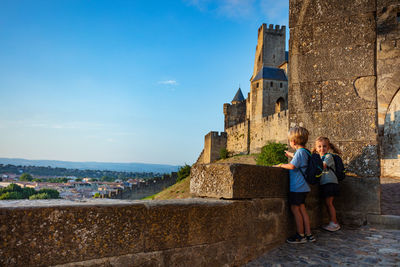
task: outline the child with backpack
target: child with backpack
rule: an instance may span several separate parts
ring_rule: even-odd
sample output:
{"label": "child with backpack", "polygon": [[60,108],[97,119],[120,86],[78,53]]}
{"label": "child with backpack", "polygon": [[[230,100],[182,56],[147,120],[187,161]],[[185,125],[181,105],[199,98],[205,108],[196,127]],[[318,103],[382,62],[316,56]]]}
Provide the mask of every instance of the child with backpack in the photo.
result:
{"label": "child with backpack", "polygon": [[340,169],[341,167],[339,163],[335,167],[335,161],[337,161],[338,156],[327,152],[331,151],[337,154],[341,154],[340,150],[336,146],[332,144],[328,138],[320,136],[316,139],[315,143],[315,147],[312,152],[316,152],[320,155],[323,162],[323,166],[324,168],[320,182],[320,189],[321,195],[325,200],[325,204],[327,208],[329,214],[330,220],[329,224],[322,227],[324,229],[331,232],[337,231],[341,228],[337,221],[335,208],[333,204],[334,197],[338,196],[339,192],[338,175],[342,180],[341,176],[345,173],[339,174],[334,173]]}
{"label": "child with backpack", "polygon": [[296,243],[315,242],[316,240],[311,232],[309,217],[305,207],[305,201],[307,194],[310,190],[310,188],[301,172],[306,170],[309,157],[309,151],[305,149],[309,134],[308,130],[302,127],[294,127],[289,130],[288,139],[291,147],[297,151],[293,153],[286,151],[285,155],[288,157],[293,157],[289,164],[283,164],[275,165],[275,167],[279,167],[289,169],[290,186],[290,190],[288,198],[290,207],[295,219],[297,233],[289,238],[285,242],[292,243]]}

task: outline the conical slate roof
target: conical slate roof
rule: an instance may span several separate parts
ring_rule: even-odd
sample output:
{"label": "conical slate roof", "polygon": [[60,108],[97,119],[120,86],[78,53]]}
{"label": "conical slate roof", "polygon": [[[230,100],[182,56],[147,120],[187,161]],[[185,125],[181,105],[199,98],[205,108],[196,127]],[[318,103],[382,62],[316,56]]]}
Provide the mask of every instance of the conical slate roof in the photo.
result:
{"label": "conical slate roof", "polygon": [[235,96],[232,101],[232,103],[235,102],[240,102],[245,100],[241,90],[240,87],[239,88]]}

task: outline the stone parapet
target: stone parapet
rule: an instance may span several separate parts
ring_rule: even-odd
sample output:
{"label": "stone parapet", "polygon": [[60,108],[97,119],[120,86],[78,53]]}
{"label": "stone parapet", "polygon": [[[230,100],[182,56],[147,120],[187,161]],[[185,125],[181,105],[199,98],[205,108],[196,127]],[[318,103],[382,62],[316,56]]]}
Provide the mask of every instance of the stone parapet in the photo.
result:
{"label": "stone parapet", "polygon": [[265,199],[234,201],[221,200],[189,199],[176,201],[112,201],[100,200],[83,203],[64,201],[0,201],[0,266],[49,266],[53,265],[76,266],[237,266],[242,265],[281,243],[293,230],[293,226],[288,220],[288,209],[285,199]]}
{"label": "stone parapet", "polygon": [[192,167],[191,172],[191,178],[190,187],[191,193],[197,196],[204,197],[231,199],[269,198],[277,197],[286,198],[289,189],[288,178],[288,170],[271,167],[241,164],[223,163],[216,163],[214,164],[199,164]]}

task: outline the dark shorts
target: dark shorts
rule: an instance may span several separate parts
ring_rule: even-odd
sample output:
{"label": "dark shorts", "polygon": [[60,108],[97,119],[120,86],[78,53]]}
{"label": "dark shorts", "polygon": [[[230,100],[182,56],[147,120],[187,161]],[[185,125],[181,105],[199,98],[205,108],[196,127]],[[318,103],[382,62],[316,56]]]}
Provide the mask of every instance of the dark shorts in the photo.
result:
{"label": "dark shorts", "polygon": [[325,198],[333,196],[338,196],[339,194],[339,185],[335,183],[326,183],[328,184],[321,185],[320,188],[320,194],[322,198]]}
{"label": "dark shorts", "polygon": [[305,204],[305,200],[308,193],[309,192],[289,192],[288,201],[289,201],[289,205],[294,205],[298,206],[302,204]]}

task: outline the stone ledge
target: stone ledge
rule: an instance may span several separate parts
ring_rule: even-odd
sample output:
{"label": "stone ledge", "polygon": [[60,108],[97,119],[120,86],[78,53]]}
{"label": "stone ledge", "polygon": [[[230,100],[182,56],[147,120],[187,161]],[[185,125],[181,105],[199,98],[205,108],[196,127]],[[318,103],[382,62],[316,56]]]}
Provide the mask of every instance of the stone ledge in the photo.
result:
{"label": "stone ledge", "polygon": [[193,166],[191,172],[190,190],[192,194],[202,197],[233,199],[273,198],[283,198],[287,197],[289,186],[289,182],[288,171],[284,169],[272,167],[230,163],[215,163],[213,164],[198,164]]}
{"label": "stone ledge", "polygon": [[400,216],[392,215],[385,215],[371,214],[367,214],[367,223],[370,225],[381,228],[388,229],[393,229],[400,230]]}
{"label": "stone ledge", "polygon": [[[117,266],[154,266],[154,264],[161,266],[186,266],[198,263],[203,266],[220,266],[225,264],[238,266],[243,264],[282,242],[293,229],[288,216],[289,212],[285,199],[274,198],[270,199],[238,200],[195,199],[162,201],[103,201],[90,201],[83,203],[59,200],[47,201],[34,201],[30,203],[23,201],[5,201],[0,208],[0,266],[37,266],[66,264],[70,263],[74,266],[82,266],[91,262],[95,265],[106,265],[112,261]],[[18,207],[10,206],[16,203]]]}

